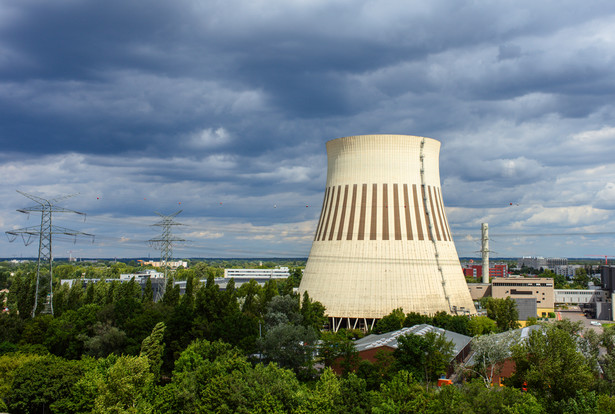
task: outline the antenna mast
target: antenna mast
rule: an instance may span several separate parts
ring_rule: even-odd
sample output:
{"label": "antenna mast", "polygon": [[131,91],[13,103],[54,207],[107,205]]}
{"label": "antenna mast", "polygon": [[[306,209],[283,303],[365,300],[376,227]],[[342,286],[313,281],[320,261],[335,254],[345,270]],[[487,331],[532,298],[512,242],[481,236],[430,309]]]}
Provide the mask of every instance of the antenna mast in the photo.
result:
{"label": "antenna mast", "polygon": [[[78,236],[91,237],[94,241],[94,235],[52,225],[52,213],[72,213],[84,216],[84,222],[86,214],[78,211],[72,210],[57,206],[54,204],[75,196],[76,194],[67,195],[48,200],[29,194],[17,190],[17,192],[32,200],[37,204],[33,206],[16,210],[29,215],[32,212],[41,212],[41,225],[12,230],[6,232],[10,242],[12,242],[20,235],[26,246],[30,244],[38,237],[39,243],[38,260],[36,278],[36,285],[32,318],[36,315],[38,305],[39,297],[44,295],[48,297],[48,301],[43,312],[53,314],[53,288],[52,267],[53,263],[52,246],[52,235],[58,234],[73,236],[76,242]],[[44,286],[47,278],[49,285],[49,295],[47,296],[45,290]],[[41,272],[48,266],[48,273],[46,276]]]}

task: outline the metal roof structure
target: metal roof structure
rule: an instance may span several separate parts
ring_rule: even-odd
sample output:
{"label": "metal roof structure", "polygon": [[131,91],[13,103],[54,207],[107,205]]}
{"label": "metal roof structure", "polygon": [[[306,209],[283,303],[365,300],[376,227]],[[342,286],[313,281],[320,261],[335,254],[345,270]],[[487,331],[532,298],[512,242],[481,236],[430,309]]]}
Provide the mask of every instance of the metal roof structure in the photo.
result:
{"label": "metal roof structure", "polygon": [[471,337],[426,324],[422,324],[411,327],[406,327],[399,330],[377,335],[375,334],[369,335],[361,339],[354,341],[355,348],[359,352],[380,347],[388,347],[396,350],[398,346],[398,338],[403,335],[408,335],[413,334],[422,336],[429,332],[433,332],[444,335],[447,340],[453,342],[454,346],[454,355],[456,356],[472,341]]}

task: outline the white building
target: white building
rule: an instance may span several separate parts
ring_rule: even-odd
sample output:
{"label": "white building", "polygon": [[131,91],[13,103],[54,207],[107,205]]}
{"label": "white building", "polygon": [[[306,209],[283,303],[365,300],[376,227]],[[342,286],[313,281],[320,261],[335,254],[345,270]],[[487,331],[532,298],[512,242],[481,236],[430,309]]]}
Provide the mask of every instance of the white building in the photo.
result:
{"label": "white building", "polygon": [[562,275],[569,279],[574,277],[575,275],[576,269],[578,269],[584,267],[581,265],[557,265],[559,266],[554,266],[553,270],[555,274]]}
{"label": "white building", "polygon": [[279,267],[281,268],[269,269],[224,269],[224,278],[239,278],[260,279],[267,278],[265,279],[278,278],[287,278],[290,276],[289,267]]}

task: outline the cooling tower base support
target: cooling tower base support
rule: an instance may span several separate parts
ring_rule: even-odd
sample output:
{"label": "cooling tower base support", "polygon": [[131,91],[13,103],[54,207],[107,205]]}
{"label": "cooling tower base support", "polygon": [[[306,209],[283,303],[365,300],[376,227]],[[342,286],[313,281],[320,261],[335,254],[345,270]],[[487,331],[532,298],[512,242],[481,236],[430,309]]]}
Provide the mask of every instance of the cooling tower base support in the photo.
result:
{"label": "cooling tower base support", "polygon": [[375,324],[379,319],[377,318],[362,318],[340,317],[329,317],[329,324],[331,331],[336,332],[340,329],[359,329],[366,332],[374,328]]}

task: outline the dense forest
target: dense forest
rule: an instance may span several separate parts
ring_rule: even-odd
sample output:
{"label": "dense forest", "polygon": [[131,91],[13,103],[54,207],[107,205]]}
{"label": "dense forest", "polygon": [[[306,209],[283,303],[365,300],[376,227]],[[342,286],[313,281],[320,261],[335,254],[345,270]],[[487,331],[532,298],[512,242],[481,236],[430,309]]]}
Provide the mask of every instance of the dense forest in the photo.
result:
{"label": "dense forest", "polygon": [[[377,355],[376,362],[360,361],[351,341],[365,334],[359,331],[327,332],[326,309],[319,303],[292,293],[301,280],[301,268],[291,268],[291,277],[283,281],[270,281],[262,287],[253,281],[236,288],[231,281],[226,290],[220,290],[214,281],[230,263],[199,262],[175,272],[173,278],[187,281],[183,296],[170,278],[161,301],[155,302],[149,283],[143,290],[137,282],[91,283],[84,290],[80,284],[59,285],[60,278],[115,278],[141,268],[122,263],[89,264],[73,263],[54,266],[54,315],[41,313],[33,317],[35,264],[0,264],[0,289],[8,288],[7,308],[0,317],[0,410],[12,413],[454,413],[562,413],[615,412],[615,331],[608,327],[602,336],[580,331],[580,326],[564,322],[554,322],[503,353],[516,361],[517,371],[504,387],[494,387],[484,378],[491,364],[478,364],[470,369],[458,367],[456,384],[439,388],[434,383],[446,369],[451,355],[450,345],[439,336],[402,337],[397,351]],[[378,322],[374,332],[385,332],[421,323],[427,323],[477,338],[481,355],[493,355],[493,334],[516,328],[516,310],[510,301],[486,301],[487,317],[406,314],[399,308]]]}

